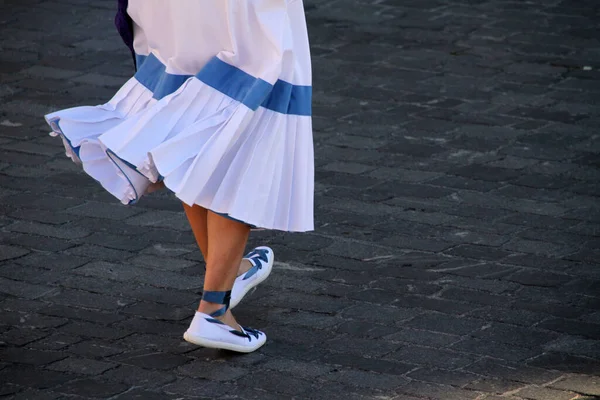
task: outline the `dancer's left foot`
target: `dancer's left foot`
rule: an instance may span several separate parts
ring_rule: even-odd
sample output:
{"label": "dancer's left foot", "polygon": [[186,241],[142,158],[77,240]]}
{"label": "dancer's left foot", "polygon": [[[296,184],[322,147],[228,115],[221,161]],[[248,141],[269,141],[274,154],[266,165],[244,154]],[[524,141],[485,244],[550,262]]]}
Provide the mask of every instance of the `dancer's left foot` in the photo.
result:
{"label": "dancer's left foot", "polygon": [[238,275],[236,279],[232,290],[230,308],[235,307],[251,289],[255,287],[266,279],[272,271],[274,260],[274,253],[272,249],[266,246],[262,246],[254,249],[243,258]]}

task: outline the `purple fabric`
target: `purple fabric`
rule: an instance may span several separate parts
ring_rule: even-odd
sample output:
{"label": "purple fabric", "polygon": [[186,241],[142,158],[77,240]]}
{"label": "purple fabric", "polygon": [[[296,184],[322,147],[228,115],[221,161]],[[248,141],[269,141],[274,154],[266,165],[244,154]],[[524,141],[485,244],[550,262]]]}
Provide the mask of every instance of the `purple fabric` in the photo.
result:
{"label": "purple fabric", "polygon": [[117,13],[115,17],[115,24],[118,31],[121,37],[132,53],[135,65],[135,56],[133,46],[133,24],[131,19],[127,13],[128,0],[118,0],[118,4]]}

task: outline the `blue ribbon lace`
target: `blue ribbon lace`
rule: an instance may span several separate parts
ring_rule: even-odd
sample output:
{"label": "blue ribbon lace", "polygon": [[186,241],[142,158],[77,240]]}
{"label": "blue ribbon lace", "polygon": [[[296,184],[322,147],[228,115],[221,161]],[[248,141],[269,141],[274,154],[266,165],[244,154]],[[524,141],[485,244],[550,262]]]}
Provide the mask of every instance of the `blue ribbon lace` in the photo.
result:
{"label": "blue ribbon lace", "polygon": [[253,265],[253,267],[249,269],[243,279],[245,280],[251,277],[257,273],[262,268],[263,264],[268,262],[268,250],[264,249],[256,249],[251,252],[247,254],[244,258],[249,260]]}

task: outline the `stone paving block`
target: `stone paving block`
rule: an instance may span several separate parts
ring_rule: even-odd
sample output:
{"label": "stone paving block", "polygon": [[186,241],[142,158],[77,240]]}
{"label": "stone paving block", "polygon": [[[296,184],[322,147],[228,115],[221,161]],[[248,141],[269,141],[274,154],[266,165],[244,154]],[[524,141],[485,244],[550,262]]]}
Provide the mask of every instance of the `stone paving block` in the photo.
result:
{"label": "stone paving block", "polygon": [[192,266],[197,263],[191,261],[175,258],[160,257],[156,256],[146,255],[140,255],[135,257],[128,260],[131,264],[136,265],[143,267],[168,271],[175,271],[184,269]]}
{"label": "stone paving block", "polygon": [[350,386],[369,388],[373,388],[383,390],[392,390],[406,385],[407,379],[399,376],[362,371],[347,370],[345,371],[340,371],[332,373],[326,377],[329,380],[346,384]]}
{"label": "stone paving block", "polygon": [[94,378],[87,378],[89,379],[76,380],[65,384],[55,389],[55,391],[69,395],[75,395],[83,397],[102,398],[109,398],[126,391],[129,387],[129,386],[123,384],[110,382]]}
{"label": "stone paving block", "polygon": [[202,285],[201,279],[190,279],[190,277],[182,274],[168,271],[162,271],[156,270],[143,272],[141,268],[137,268],[141,273],[136,277],[136,281],[145,284],[155,286],[161,288],[170,288],[182,290],[199,289]]}
{"label": "stone paving block", "polygon": [[[441,173],[413,170],[398,168],[381,167],[369,172],[367,175],[374,178],[387,180],[392,179],[402,182],[419,182],[429,181],[433,184],[438,180],[430,181],[430,180],[441,176]],[[441,181],[445,183],[445,180]]]}
{"label": "stone paving block", "polygon": [[179,321],[191,317],[193,314],[193,308],[179,308],[172,305],[164,305],[153,303],[145,303],[139,302],[129,306],[128,306],[123,309],[123,313],[147,318],[150,319],[166,320]]}
{"label": "stone paving block", "polygon": [[[476,206],[467,208],[454,208],[446,210],[447,213],[456,216],[448,222],[443,223],[443,225],[461,228],[465,230],[470,230],[480,232],[495,233],[493,234],[504,235],[516,232],[524,229],[517,225],[508,224],[496,222],[492,224],[486,218],[491,218],[495,219],[500,216],[505,216],[513,213],[509,210],[489,209]],[[487,217],[484,214],[489,213]]]}
{"label": "stone paving block", "polygon": [[142,351],[126,352],[111,358],[112,360],[123,364],[140,367],[145,369],[170,371],[191,361],[192,359],[186,356],[160,352],[159,351],[151,352],[144,350]]}
{"label": "stone paving block", "polygon": [[589,395],[596,395],[600,396],[600,377],[594,376],[571,374],[551,383],[550,387],[562,390],[568,390],[579,393],[583,393]]}
{"label": "stone paving block", "polygon": [[452,386],[435,384],[413,381],[404,386],[399,389],[400,392],[418,396],[427,396],[426,398],[434,400],[474,400],[480,397],[481,393],[479,392],[456,388]]}
{"label": "stone paving block", "polygon": [[396,331],[396,328],[390,326],[382,325],[375,325],[368,322],[363,322],[353,321],[340,324],[336,329],[336,332],[349,334],[361,337],[371,338],[372,339],[391,334],[391,333]]}
{"label": "stone paving block", "polygon": [[459,335],[455,335],[409,328],[403,327],[397,332],[385,337],[386,340],[396,342],[400,342],[431,347],[445,347],[462,339]]}
{"label": "stone paving block", "polygon": [[59,80],[73,78],[81,73],[77,71],[72,71],[45,66],[36,65],[21,71],[22,74],[28,75],[40,78],[49,79],[57,79]]}
{"label": "stone paving block", "polygon": [[49,388],[59,385],[77,378],[77,375],[73,375],[69,374],[41,369],[23,365],[18,365],[10,368],[6,368],[0,371],[0,376],[3,382],[9,382],[16,385],[27,387],[31,387],[42,390],[46,390]]}
{"label": "stone paving block", "polygon": [[[194,292],[177,290],[172,288],[161,288],[149,286],[143,286],[139,285],[131,288],[127,295],[130,297],[138,300],[154,302],[161,304],[165,304],[179,307],[184,306],[196,305],[200,298],[200,294]],[[157,305],[157,310],[161,309],[160,305]]]}
{"label": "stone paving block", "polygon": [[557,259],[541,255],[527,254],[511,254],[501,261],[503,264],[507,264],[537,268],[543,266],[544,270],[551,270],[559,272],[568,270],[579,265],[579,263],[573,261],[562,259]]}
{"label": "stone paving block", "polygon": [[229,393],[234,391],[234,387],[228,386],[221,382],[214,382],[198,379],[199,380],[183,377],[174,382],[163,387],[160,389],[168,394],[172,394],[188,396],[194,398],[208,399],[217,397],[218,396],[225,396]]}
{"label": "stone paving block", "polygon": [[55,334],[44,337],[43,339],[34,342],[29,344],[29,347],[36,349],[43,350],[61,350],[73,344],[80,342],[82,339],[79,337],[71,335],[59,334]]}
{"label": "stone paving block", "polygon": [[559,202],[564,196],[564,192],[559,190],[539,189],[530,188],[530,187],[519,186],[508,184],[494,191],[493,194],[499,195],[506,198],[526,199],[544,202]]}
{"label": "stone paving block", "polygon": [[502,259],[510,255],[512,253],[507,251],[499,249],[489,246],[475,245],[471,244],[466,244],[450,248],[450,249],[445,252],[450,255],[455,256],[463,257],[473,259],[480,259],[493,261]]}
{"label": "stone paving block", "polygon": [[489,340],[514,345],[531,348],[532,347],[540,346],[557,338],[559,335],[555,333],[541,329],[526,328],[500,323],[494,323],[486,325],[486,329],[480,330],[472,335],[483,340]]}
{"label": "stone paving block", "polygon": [[116,396],[115,399],[124,400],[169,400],[178,398],[178,395],[170,395],[163,392],[151,391],[139,388],[135,388]]}
{"label": "stone paving block", "polygon": [[5,229],[15,232],[37,234],[35,235],[46,236],[61,239],[77,239],[89,235],[88,231],[79,228],[55,226],[33,222],[16,222],[8,226]]}
{"label": "stone paving block", "polygon": [[79,258],[87,257],[86,262],[90,259],[118,262],[123,262],[133,256],[133,253],[125,251],[104,247],[86,244],[84,244],[79,246],[73,247],[66,250],[69,255],[80,256]]}
{"label": "stone paving block", "polygon": [[518,325],[531,327],[538,322],[548,318],[548,314],[537,312],[532,312],[525,310],[518,310],[506,308],[502,308],[495,305],[489,307],[476,309],[466,315],[470,317],[481,319],[487,321],[496,321],[514,325]]}
{"label": "stone paving block", "polygon": [[29,250],[15,246],[11,246],[5,245],[0,244],[0,261],[17,258],[21,257],[29,253]]}
{"label": "stone paving block", "polygon": [[14,219],[21,220],[25,220],[47,224],[61,225],[70,222],[73,218],[67,215],[58,214],[50,211],[42,210],[22,210],[17,210],[10,213],[9,216]]}
{"label": "stone paving block", "polygon": [[334,313],[352,305],[352,303],[346,300],[333,298],[325,296],[317,296],[295,292],[293,298],[290,298],[289,293],[285,294],[276,294],[265,299],[264,304],[268,306],[274,306],[286,308],[298,309],[304,311],[323,313]]}
{"label": "stone paving block", "polygon": [[452,370],[436,369],[426,367],[424,368],[420,368],[409,373],[406,376],[417,381],[435,383],[439,384],[459,386],[461,387],[480,378],[476,375],[458,370],[450,371]]}
{"label": "stone paving block", "polygon": [[480,357],[473,355],[456,351],[441,349],[433,349],[428,347],[414,346],[409,347],[404,347],[393,353],[385,356],[387,358],[400,361],[404,360],[420,366],[433,366],[445,369],[458,369],[471,364]]}
{"label": "stone paving block", "polygon": [[496,195],[493,193],[481,193],[470,191],[459,191],[452,196],[452,199],[466,204],[485,207],[497,207],[501,209],[524,213],[536,214],[544,216],[556,216],[563,215],[568,209],[555,203],[525,199],[517,199]]}
{"label": "stone paving block", "polygon": [[137,252],[151,245],[146,239],[139,237],[134,237],[117,235],[102,233],[93,233],[93,234],[82,239],[84,243],[121,250]]}
{"label": "stone paving block", "polygon": [[50,392],[46,390],[42,391],[34,389],[28,389],[16,394],[16,395],[10,398],[13,400],[51,400],[58,399],[61,395],[54,392]]}
{"label": "stone paving block", "polygon": [[43,338],[47,336],[49,332],[45,332],[37,329],[15,327],[11,328],[8,325],[2,328],[7,329],[0,334],[0,341],[7,344],[18,346],[23,346]]}
{"label": "stone paving block", "polygon": [[75,321],[60,328],[60,332],[71,335],[75,335],[87,338],[94,338],[99,339],[114,340],[122,338],[134,332],[133,331],[114,327],[109,327],[87,322]]}
{"label": "stone paving block", "polygon": [[600,373],[600,364],[597,359],[594,359],[582,356],[576,356],[560,353],[549,352],[542,355],[529,362],[529,365],[536,367],[546,368],[551,368],[554,370],[598,376]]}
{"label": "stone paving block", "polygon": [[[152,334],[144,332],[137,332],[124,338],[120,339],[118,345],[129,350],[133,350],[152,349],[156,351],[162,351],[177,354],[185,354],[197,349],[197,346],[180,339],[181,335],[169,336],[161,336],[157,334]],[[186,327],[182,326],[182,330]]]}
{"label": "stone paving block", "polygon": [[[4,149],[29,154],[48,156],[53,156],[62,153],[62,149],[47,146],[33,142],[27,142],[23,141],[21,142],[17,142],[1,145],[0,147]],[[12,102],[7,105],[6,108],[20,110],[20,113],[25,113],[26,115],[37,116],[49,113],[51,110],[47,106],[36,104],[31,104],[23,102]]]}
{"label": "stone paving block", "polygon": [[502,361],[485,358],[465,368],[465,370],[476,374],[511,380],[520,382],[538,384],[540,385],[554,381],[563,375],[561,373],[533,367],[525,366],[521,364],[513,364]]}
{"label": "stone paving block", "polygon": [[297,360],[310,362],[315,360],[318,358],[318,354],[314,352],[314,347],[309,347],[302,345],[289,343],[277,338],[271,338],[269,346],[263,346],[258,354],[268,357],[274,357],[278,355],[285,354],[287,358]]}
{"label": "stone paving block", "polygon": [[365,244],[347,241],[348,242],[339,242],[333,244],[324,250],[326,253],[337,256],[362,260],[369,258],[385,256],[393,256],[396,252],[389,250],[388,248]]}
{"label": "stone paving block", "polygon": [[126,350],[123,346],[119,347],[118,341],[115,345],[101,342],[96,338],[81,341],[81,337],[79,342],[69,346],[68,351],[71,353],[84,357],[104,358],[122,353]]}
{"label": "stone paving block", "polygon": [[567,333],[571,335],[575,335],[582,336],[597,340],[600,338],[600,324],[590,323],[582,321],[563,319],[553,318],[542,322],[535,327],[551,330],[559,332]]}
{"label": "stone paving block", "polygon": [[6,279],[0,277],[0,293],[4,293],[19,297],[23,297],[27,299],[37,299],[41,297],[57,293],[57,289],[49,286],[37,285]]}
{"label": "stone paving block", "polygon": [[522,383],[504,379],[488,378],[481,378],[465,386],[465,389],[474,390],[484,392],[501,394],[509,392],[513,392],[525,385]]}
{"label": "stone paving block", "polygon": [[149,245],[153,245],[158,242],[159,243],[172,243],[188,245],[194,244],[195,242],[193,235],[191,230],[179,230],[156,228],[152,228],[146,227],[142,228],[145,232],[141,238],[142,239],[148,241]]}
{"label": "stone paving block", "polygon": [[[438,231],[439,233],[437,236],[449,242],[459,244],[470,244],[492,246],[500,246],[506,243],[509,239],[505,236],[492,233],[488,233],[475,231],[471,231],[464,229],[448,228],[444,227]],[[457,221],[448,222],[451,225],[462,222]]]}
{"label": "stone paving block", "polygon": [[513,239],[503,245],[502,248],[509,251],[525,253],[531,253],[559,257],[572,253],[573,248],[561,244],[551,243],[535,240]]}
{"label": "stone paving block", "polygon": [[78,76],[72,79],[72,82],[80,83],[88,85],[101,86],[107,87],[118,88],[117,89],[125,83],[126,79],[118,77],[106,75],[95,73],[88,73],[83,75]]}
{"label": "stone paving block", "polygon": [[177,368],[177,372],[189,377],[196,378],[207,379],[213,381],[221,382],[234,381],[250,373],[250,369],[236,367],[221,363],[198,361],[193,361]]}
{"label": "stone paving block", "polygon": [[114,364],[90,359],[70,357],[48,365],[46,368],[51,370],[70,373],[74,373],[93,376],[102,374],[104,372],[114,368],[118,365]]}
{"label": "stone paving block", "polygon": [[124,282],[133,280],[147,272],[145,270],[138,268],[134,269],[130,268],[126,268],[121,264],[115,264],[102,261],[96,261],[84,265],[73,270],[74,273],[89,276],[93,276],[109,280],[124,281]]}
{"label": "stone paving block", "polygon": [[94,201],[87,201],[86,203],[65,210],[65,213],[81,216],[110,219],[110,220],[121,221],[127,218],[142,212],[142,209],[131,207],[126,207],[120,204],[110,204]]}
{"label": "stone paving block", "polygon": [[135,318],[131,317],[117,324],[116,327],[120,327],[127,331],[141,333],[157,334],[167,336],[180,336],[182,333],[182,324],[163,321]]}
{"label": "stone paving block", "polygon": [[479,340],[471,338],[468,338],[452,344],[449,349],[477,355],[482,355],[514,362],[522,361],[538,355],[540,351],[539,348],[530,348],[513,345],[495,343],[492,345],[488,340]]}
{"label": "stone paving block", "polygon": [[150,388],[161,387],[176,380],[176,375],[169,371],[155,371],[141,368],[136,366],[128,365],[120,365],[119,367],[110,370],[102,374],[102,378],[110,381],[119,382],[130,385],[141,386],[147,389]]}
{"label": "stone paving block", "polygon": [[457,317],[445,314],[435,313],[430,313],[418,316],[406,323],[405,326],[413,328],[426,330],[443,333],[458,335],[464,335],[479,331],[486,325],[483,321],[461,317]]}
{"label": "stone paving block", "polygon": [[[312,379],[330,373],[334,368],[333,366],[325,365],[321,363],[311,363],[281,358],[274,358],[265,363],[264,367],[270,370],[278,372],[287,373],[299,378],[308,379]],[[335,355],[331,356],[335,358]]]}
{"label": "stone paving block", "polygon": [[467,301],[473,303],[484,305],[490,305],[510,303],[511,299],[508,295],[498,295],[476,290],[471,290],[460,288],[449,287],[440,293],[441,298],[459,301]]}
{"label": "stone paving block", "polygon": [[384,239],[382,242],[386,245],[403,249],[424,251],[437,252],[443,251],[452,247],[453,247],[453,244],[447,241],[431,239],[430,238],[424,239],[414,237],[397,235],[392,237]]}
{"label": "stone paving block", "polygon": [[567,392],[535,386],[530,386],[524,388],[520,390],[515,394],[526,399],[537,400],[571,400],[578,397],[574,392]]}
{"label": "stone paving block", "polygon": [[67,319],[46,316],[34,313],[26,312],[0,311],[0,325],[5,325],[23,328],[41,329],[58,327],[68,322]]}
{"label": "stone paving block", "polygon": [[[455,285],[466,289],[468,294],[473,291],[483,291],[492,293],[496,295],[500,295],[506,293],[512,293],[521,288],[519,284],[511,282],[507,282],[499,280],[493,278],[501,277],[505,271],[501,270],[490,274],[486,274],[488,279],[481,279],[469,277],[455,276],[440,279],[436,283],[439,285],[444,285],[452,289]],[[441,269],[445,272],[456,272],[454,271],[448,271],[445,269]],[[458,289],[459,292],[464,289]],[[468,298],[469,294],[464,297]]]}
{"label": "stone paving block", "polygon": [[[7,237],[3,241],[7,243],[24,247],[29,249],[50,252],[55,252],[64,250],[74,246],[73,242],[61,239],[30,234],[12,233],[6,233]],[[0,232],[0,237],[1,237],[3,232]]]}
{"label": "stone paving block", "polygon": [[80,308],[76,305],[62,304],[53,304],[49,305],[44,302],[43,307],[39,309],[39,313],[49,315],[67,318],[71,320],[80,320],[99,323],[102,324],[109,324],[114,322],[123,320],[125,316],[117,315],[109,310],[92,310]]}
{"label": "stone paving block", "polygon": [[481,305],[464,303],[435,297],[428,297],[412,295],[408,296],[404,296],[399,299],[397,305],[408,308],[417,308],[428,311],[436,311],[442,313],[449,314],[462,315],[482,307]]}
{"label": "stone paving block", "polygon": [[326,171],[339,172],[350,174],[362,174],[374,169],[376,167],[368,165],[356,163],[340,162],[335,162],[324,166],[322,169]]}
{"label": "stone paving block", "polygon": [[190,229],[185,215],[180,212],[160,211],[148,211],[146,213],[131,217],[126,220],[126,223],[131,225],[142,226],[161,227],[178,230],[189,231]]}
{"label": "stone paving block", "polygon": [[47,364],[64,359],[69,355],[63,352],[57,352],[43,351],[30,349],[5,347],[6,348],[0,349],[0,356],[3,361],[8,362],[38,366]]}
{"label": "stone paving block", "polygon": [[78,290],[62,289],[59,294],[51,295],[49,294],[44,297],[44,300],[54,304],[56,304],[77,307],[83,307],[106,310],[114,310],[132,303],[132,301],[121,298],[117,298]]}

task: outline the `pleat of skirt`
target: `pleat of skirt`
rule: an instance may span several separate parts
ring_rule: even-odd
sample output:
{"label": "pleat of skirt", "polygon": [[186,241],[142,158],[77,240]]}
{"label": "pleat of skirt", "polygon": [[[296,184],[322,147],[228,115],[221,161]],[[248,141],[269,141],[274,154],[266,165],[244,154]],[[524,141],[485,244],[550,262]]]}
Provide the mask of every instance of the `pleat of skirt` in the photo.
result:
{"label": "pleat of skirt", "polygon": [[124,204],[137,203],[151,183],[162,181],[180,199],[188,205],[197,205],[260,228],[288,231],[307,231],[313,229],[314,165],[311,112],[311,74],[310,55],[303,6],[301,0],[131,0],[127,11],[134,23],[134,45],[138,70],[105,105],[69,108],[46,115],[54,135],[62,138],[67,154],[106,189]]}

